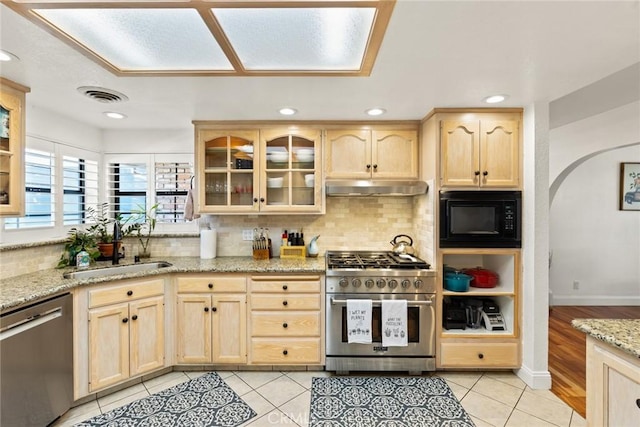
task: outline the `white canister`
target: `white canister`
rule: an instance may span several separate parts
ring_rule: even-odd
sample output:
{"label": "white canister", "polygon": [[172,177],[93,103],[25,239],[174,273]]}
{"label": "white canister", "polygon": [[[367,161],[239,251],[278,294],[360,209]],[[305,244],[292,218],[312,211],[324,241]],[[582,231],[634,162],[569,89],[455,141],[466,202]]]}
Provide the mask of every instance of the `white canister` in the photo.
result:
{"label": "white canister", "polygon": [[200,255],[201,259],[211,259],[216,258],[217,234],[215,229],[202,229],[200,235]]}

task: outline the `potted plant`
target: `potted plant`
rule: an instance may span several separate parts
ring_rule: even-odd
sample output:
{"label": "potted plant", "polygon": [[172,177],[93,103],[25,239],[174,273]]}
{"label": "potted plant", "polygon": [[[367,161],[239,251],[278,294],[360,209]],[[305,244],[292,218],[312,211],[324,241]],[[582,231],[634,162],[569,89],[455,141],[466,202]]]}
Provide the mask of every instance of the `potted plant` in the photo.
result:
{"label": "potted plant", "polygon": [[147,210],[141,207],[134,211],[133,224],[131,224],[132,231],[138,239],[140,248],[139,257],[144,258],[150,258],[150,252],[149,247],[150,241],[150,237],[156,226],[156,215],[158,207],[157,203]]}
{"label": "potted plant", "polygon": [[69,230],[67,239],[65,243],[64,250],[57,265],[57,268],[61,268],[76,265],[76,255],[84,249],[90,255],[92,264],[101,255],[97,247],[96,237],[92,233],[74,227]]}
{"label": "potted plant", "polygon": [[[135,227],[131,224],[127,225],[130,219],[123,220],[120,213],[116,213],[112,219],[109,214],[109,204],[105,202],[100,204],[96,208],[90,207],[87,208],[88,220],[92,224],[87,231],[95,236],[98,248],[103,258],[108,259],[112,257],[113,253],[113,225],[114,221],[118,221],[123,237],[131,234]],[[122,245],[119,241],[118,248]]]}

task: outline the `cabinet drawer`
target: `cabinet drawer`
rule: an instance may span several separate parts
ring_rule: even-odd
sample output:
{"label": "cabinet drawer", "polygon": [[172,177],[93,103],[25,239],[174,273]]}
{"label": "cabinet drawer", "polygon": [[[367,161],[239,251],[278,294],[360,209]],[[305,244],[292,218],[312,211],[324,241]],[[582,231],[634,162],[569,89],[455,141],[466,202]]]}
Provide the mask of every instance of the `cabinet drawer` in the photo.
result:
{"label": "cabinet drawer", "polygon": [[321,351],[320,338],[311,338],[279,339],[275,343],[273,339],[257,338],[251,339],[251,353],[252,363],[257,364],[282,364],[286,365],[295,364],[319,364],[321,361]]}
{"label": "cabinet drawer", "polygon": [[268,294],[251,295],[251,308],[254,310],[284,310],[288,311],[297,310],[320,310],[321,306],[321,300],[320,295],[297,294],[276,294],[272,295]]}
{"label": "cabinet drawer", "polygon": [[519,347],[518,343],[441,343],[441,366],[446,367],[458,367],[463,368],[470,367],[502,367],[506,368],[519,366]]}
{"label": "cabinet drawer", "polygon": [[127,284],[110,286],[89,291],[89,308],[105,305],[129,301],[152,296],[160,295],[164,294],[164,279],[155,279],[147,281],[135,282]]}
{"label": "cabinet drawer", "polygon": [[267,337],[310,336],[320,336],[320,328],[321,317],[319,312],[300,313],[288,312],[265,312],[259,313],[253,312],[251,316],[252,336],[257,337]]}
{"label": "cabinet drawer", "polygon": [[319,293],[321,289],[320,280],[319,276],[298,277],[292,278],[284,277],[271,277],[263,279],[255,276],[251,278],[251,291],[258,293],[262,292],[279,293]]}
{"label": "cabinet drawer", "polygon": [[178,293],[211,292],[215,292],[242,293],[246,292],[246,276],[214,276],[195,276],[179,277],[177,280]]}

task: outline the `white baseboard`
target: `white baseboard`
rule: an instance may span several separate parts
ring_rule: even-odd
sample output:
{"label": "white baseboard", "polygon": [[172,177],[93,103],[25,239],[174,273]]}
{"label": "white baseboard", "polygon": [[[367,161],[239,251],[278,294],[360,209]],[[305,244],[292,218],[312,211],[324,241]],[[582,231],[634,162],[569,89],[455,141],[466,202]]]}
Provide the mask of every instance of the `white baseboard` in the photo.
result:
{"label": "white baseboard", "polygon": [[552,382],[551,375],[549,371],[531,371],[527,366],[522,366],[521,368],[514,371],[517,376],[527,384],[530,388],[534,389],[547,390],[551,389]]}
{"label": "white baseboard", "polygon": [[574,296],[553,294],[553,305],[556,306],[640,306],[640,296]]}

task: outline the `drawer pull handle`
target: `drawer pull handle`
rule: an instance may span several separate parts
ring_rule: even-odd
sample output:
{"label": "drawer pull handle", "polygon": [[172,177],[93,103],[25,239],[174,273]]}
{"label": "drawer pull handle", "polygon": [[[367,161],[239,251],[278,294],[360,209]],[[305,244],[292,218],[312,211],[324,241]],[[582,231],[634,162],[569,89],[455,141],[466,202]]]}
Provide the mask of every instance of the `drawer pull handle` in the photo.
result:
{"label": "drawer pull handle", "polygon": [[288,286],[287,285],[283,285],[282,288],[283,290],[287,290],[288,288]]}
{"label": "drawer pull handle", "polygon": [[207,308],[206,306],[204,309],[205,312],[208,312],[209,310],[208,306]]}
{"label": "drawer pull handle", "polygon": [[284,354],[286,356],[288,353],[287,349],[286,351],[285,349],[283,352],[283,356]]}
{"label": "drawer pull handle", "polygon": [[212,307],[211,309],[214,313],[215,311],[216,313],[217,309],[216,307]]}
{"label": "drawer pull handle", "polygon": [[214,283],[209,283],[208,286],[209,289],[212,289],[214,285],[212,284]]}
{"label": "drawer pull handle", "polygon": [[285,300],[284,302],[283,300],[283,306],[287,306],[288,304],[289,303]]}
{"label": "drawer pull handle", "polygon": [[638,399],[636,399],[636,404],[638,407],[639,409],[640,407],[640,398]]}
{"label": "drawer pull handle", "polygon": [[283,322],[283,328],[287,328],[288,326],[289,325],[285,322],[284,324]]}
{"label": "drawer pull handle", "polygon": [[128,318],[123,318],[122,321],[122,323],[127,323],[128,322]]}
{"label": "drawer pull handle", "polygon": [[483,353],[479,353],[478,356],[479,359],[483,359],[484,357]]}
{"label": "drawer pull handle", "polygon": [[130,296],[134,295],[133,294],[133,292],[134,291],[131,290],[127,291],[127,295]]}
{"label": "drawer pull handle", "polygon": [[138,319],[138,316],[136,315],[134,315],[130,318],[134,321]]}

